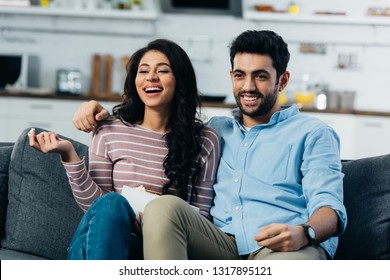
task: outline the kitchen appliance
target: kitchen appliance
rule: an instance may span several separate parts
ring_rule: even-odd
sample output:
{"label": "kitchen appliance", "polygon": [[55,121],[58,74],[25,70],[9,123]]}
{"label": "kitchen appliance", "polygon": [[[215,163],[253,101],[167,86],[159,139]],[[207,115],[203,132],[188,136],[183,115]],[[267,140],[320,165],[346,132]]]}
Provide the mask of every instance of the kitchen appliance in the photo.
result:
{"label": "kitchen appliance", "polygon": [[0,53],[0,90],[8,88],[15,89],[23,89],[31,87],[39,87],[39,60],[37,56],[24,53]]}
{"label": "kitchen appliance", "polygon": [[76,69],[71,68],[67,68],[65,69],[58,69],[57,72],[57,93],[60,94],[80,95],[82,92],[82,75],[80,71]]}
{"label": "kitchen appliance", "polygon": [[355,97],[356,93],[355,91],[342,91],[340,95],[340,108],[342,109],[346,109],[350,110],[354,108]]}
{"label": "kitchen appliance", "polygon": [[168,13],[198,14],[214,14],[242,16],[242,5],[241,1],[235,0],[212,0],[214,1],[206,0],[188,0],[184,1],[180,0],[160,0],[162,11]]}

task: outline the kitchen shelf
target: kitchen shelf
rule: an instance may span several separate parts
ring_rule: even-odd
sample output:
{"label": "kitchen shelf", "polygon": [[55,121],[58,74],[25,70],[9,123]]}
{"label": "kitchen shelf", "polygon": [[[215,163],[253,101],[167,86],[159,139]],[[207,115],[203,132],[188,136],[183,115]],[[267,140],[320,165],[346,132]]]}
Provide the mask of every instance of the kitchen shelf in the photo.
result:
{"label": "kitchen shelf", "polygon": [[48,16],[55,17],[59,16],[66,17],[98,18],[115,19],[127,19],[150,20],[154,20],[158,18],[159,13],[155,10],[131,10],[101,9],[88,10],[86,9],[71,9],[48,7],[49,8],[35,7],[0,7],[0,14],[19,15],[27,15]]}
{"label": "kitchen shelf", "polygon": [[51,32],[94,35],[105,36],[153,36],[155,33],[155,24],[159,16],[158,10],[150,8],[138,11],[134,10],[100,9],[70,9],[51,7],[46,8],[42,7],[31,6],[29,7],[0,7],[0,25],[5,32],[6,40],[12,41],[16,35],[12,33],[23,32]]}
{"label": "kitchen shelf", "polygon": [[[27,90],[23,92],[22,90],[15,92],[4,90],[0,90],[0,98],[5,97],[13,97],[26,98],[26,97],[38,99],[71,100],[80,101],[93,100],[91,99],[97,100],[100,102],[121,102],[122,98],[119,93],[113,94],[109,97],[105,96],[100,96],[92,95],[88,93],[84,93],[81,95],[61,95],[56,93],[44,95],[45,94],[35,94]],[[377,111],[358,109],[331,109],[321,110],[314,108],[302,107],[304,108],[300,108],[300,112],[313,113],[319,113],[324,114],[328,113],[335,114],[359,115],[366,116],[375,116],[390,117],[390,111]],[[212,102],[202,102],[202,106],[205,107],[221,108],[230,109],[237,108],[237,105],[234,103]]]}
{"label": "kitchen shelf", "polygon": [[261,12],[248,10],[243,12],[243,18],[248,20],[259,21],[286,22],[307,23],[330,24],[362,25],[371,25],[375,26],[377,25],[390,26],[390,17],[380,16],[359,16],[337,15],[308,15],[300,14],[296,15],[280,13]]}

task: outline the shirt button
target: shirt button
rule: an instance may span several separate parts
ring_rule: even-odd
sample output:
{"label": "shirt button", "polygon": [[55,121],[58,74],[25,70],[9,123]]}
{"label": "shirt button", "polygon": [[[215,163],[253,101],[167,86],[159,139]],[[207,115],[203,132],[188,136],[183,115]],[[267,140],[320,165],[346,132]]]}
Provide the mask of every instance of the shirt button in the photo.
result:
{"label": "shirt button", "polygon": [[240,179],[236,178],[234,180],[235,183],[239,182],[239,180]]}
{"label": "shirt button", "polygon": [[241,207],[237,206],[236,205],[235,210],[239,210],[240,208]]}
{"label": "shirt button", "polygon": [[244,143],[244,146],[247,147],[249,145],[246,141],[246,143]]}

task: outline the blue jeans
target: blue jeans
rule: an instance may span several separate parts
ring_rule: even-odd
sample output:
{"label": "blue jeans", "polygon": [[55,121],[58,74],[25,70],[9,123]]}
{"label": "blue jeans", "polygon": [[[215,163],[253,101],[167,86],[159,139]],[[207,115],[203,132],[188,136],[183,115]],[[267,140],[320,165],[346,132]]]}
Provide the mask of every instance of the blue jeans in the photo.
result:
{"label": "blue jeans", "polygon": [[109,193],[97,199],[96,199],[92,205],[82,218],[71,241],[68,251],[68,259],[79,260],[87,259],[92,260],[114,260],[143,259],[142,246],[142,238],[135,235],[132,231],[134,229],[135,213],[125,198],[119,194],[115,193]]}

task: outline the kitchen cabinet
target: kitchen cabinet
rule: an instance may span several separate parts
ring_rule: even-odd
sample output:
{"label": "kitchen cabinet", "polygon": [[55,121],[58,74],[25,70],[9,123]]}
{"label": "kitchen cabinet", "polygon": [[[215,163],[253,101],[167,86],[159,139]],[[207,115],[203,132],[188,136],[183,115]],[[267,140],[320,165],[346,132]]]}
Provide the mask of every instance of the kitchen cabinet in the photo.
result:
{"label": "kitchen cabinet", "polygon": [[[91,135],[80,131],[74,128],[72,121],[73,116],[76,111],[85,100],[77,98],[73,99],[69,98],[62,98],[57,96],[45,97],[35,97],[0,95],[0,124],[2,131],[0,134],[0,142],[12,142],[16,141],[20,134],[25,128],[34,127],[39,127],[53,131],[83,143],[89,145]],[[338,134],[340,138],[340,150],[342,159],[353,159],[381,155],[390,153],[390,118],[387,114],[369,115],[368,112],[334,113],[305,110],[301,110],[302,113],[318,118],[333,128]],[[201,113],[201,118],[204,122],[214,116],[230,116],[232,111],[236,107],[232,104],[204,104]],[[118,99],[117,101],[99,101],[105,108],[111,112],[114,105],[119,103]]]}
{"label": "kitchen cabinet", "polygon": [[[3,130],[0,137],[0,142],[15,142],[23,130],[30,127],[40,127],[66,136],[85,144],[89,144],[91,135],[77,130],[73,125],[72,120],[74,114],[84,100],[69,100],[21,97],[0,97],[0,102],[2,109],[1,114],[1,126]],[[119,102],[101,102],[109,110]]]}
{"label": "kitchen cabinet", "polygon": [[342,159],[352,159],[356,158],[356,116],[349,114],[324,113],[317,113],[309,112],[311,113],[302,112],[305,114],[315,117],[319,119],[334,129],[338,135],[340,139],[340,155]]}
{"label": "kitchen cabinet", "polygon": [[204,106],[201,110],[201,120],[206,122],[207,121],[212,117],[215,116],[230,116],[232,113],[232,108],[219,107]]}
{"label": "kitchen cabinet", "polygon": [[260,12],[253,10],[247,10],[243,12],[243,18],[248,20],[259,21],[281,22],[290,23],[288,22],[303,23],[307,23],[311,24],[315,23],[320,24],[326,24],[349,25],[379,25],[386,26],[390,25],[390,20],[386,17],[360,16],[353,16],[331,15],[299,15],[287,14],[264,12]]}
{"label": "kitchen cabinet", "polygon": [[[34,127],[40,127],[66,136],[83,143],[89,145],[91,135],[77,130],[72,123],[73,116],[76,111],[84,101],[76,99],[58,99],[52,97],[48,98],[0,96],[0,124],[3,131],[0,135],[0,142],[12,142],[16,141],[20,134],[25,128]],[[231,115],[231,108],[206,106],[202,108],[202,120],[206,121],[213,116],[222,115]],[[112,108],[120,102],[118,101],[98,101],[110,112],[112,112]]]}
{"label": "kitchen cabinet", "polygon": [[[295,1],[300,7],[300,12],[297,14],[291,14],[287,12],[287,3],[275,3],[279,1],[267,1],[276,8],[277,12],[264,12],[255,10],[255,5],[260,4],[255,0],[242,0],[243,19],[251,22],[255,24],[257,29],[270,29],[275,31],[283,36],[284,40],[290,44],[307,42],[323,44],[331,46],[328,50],[329,55],[333,46],[347,45],[352,47],[361,46],[379,47],[389,46],[388,36],[384,34],[389,34],[390,26],[389,16],[374,16],[367,13],[370,6],[377,6],[371,4],[368,0],[364,3],[354,4],[352,0],[348,6],[348,1],[314,1],[304,0],[299,2]],[[321,4],[316,4],[312,2],[324,2]],[[377,3],[379,7],[385,5]]]}
{"label": "kitchen cabinet", "polygon": [[[3,131],[0,135],[0,142],[12,142],[16,141],[21,132],[26,128],[31,127],[38,127],[53,131],[76,140],[85,144],[89,144],[90,138],[90,134],[81,132],[74,128],[72,121],[73,116],[76,111],[84,101],[76,99],[62,99],[52,98],[20,97],[2,96],[0,99],[0,123]],[[222,107],[206,107],[202,107],[202,120],[206,121],[213,116],[222,115],[231,115],[231,109]],[[110,113],[113,107],[119,103],[119,101],[99,101]]]}
{"label": "kitchen cabinet", "polygon": [[31,15],[53,17],[69,17],[76,18],[74,17],[93,18],[120,19],[132,19],[151,20],[155,20],[158,16],[158,12],[156,9],[134,10],[105,9],[72,9],[64,7],[52,7],[48,8],[36,6],[31,6],[29,7],[2,7],[0,13],[5,14],[10,14]]}
{"label": "kitchen cabinet", "polygon": [[[370,15],[368,12],[370,7],[382,8],[385,9],[386,5],[382,3],[377,3],[377,5],[371,4],[369,0],[363,1],[354,6],[346,1],[342,1],[331,3],[318,4],[310,3],[314,1],[307,0],[295,2],[298,6],[296,14],[295,12],[288,13],[288,1],[277,3],[277,1],[267,1],[271,3],[263,5],[263,10],[257,10],[255,6],[264,4],[256,0],[242,0],[242,4],[243,18],[248,20],[276,22],[286,22],[318,24],[356,25],[368,25],[372,26],[385,25],[390,25],[390,22],[387,16]],[[294,4],[294,1],[289,2]],[[267,9],[264,9],[267,5]]]}
{"label": "kitchen cabinet", "polygon": [[0,98],[0,125],[1,129],[0,136],[0,142],[6,142],[6,135],[8,130],[7,113],[7,108],[5,100],[2,99],[4,98]]}
{"label": "kitchen cabinet", "polygon": [[356,158],[360,158],[367,157],[376,156],[390,153],[390,117],[370,116],[356,116],[356,136],[355,140],[356,144],[356,150],[355,154]]}
{"label": "kitchen cabinet", "polygon": [[386,116],[376,116],[353,114],[325,113],[303,112],[303,113],[320,119],[333,128],[338,134],[340,138],[340,151],[342,159],[355,159],[382,155],[390,153],[390,126],[390,117]]}
{"label": "kitchen cabinet", "polygon": [[33,31],[68,32],[75,34],[79,33],[117,35],[132,35],[143,36],[155,34],[156,29],[155,22],[159,16],[159,12],[154,4],[151,0],[149,6],[142,10],[93,9],[71,9],[63,7],[53,7],[47,8],[31,6],[32,7],[1,7],[0,12],[0,26],[4,26],[9,34],[6,36],[12,36],[12,30],[25,31],[29,30]]}

